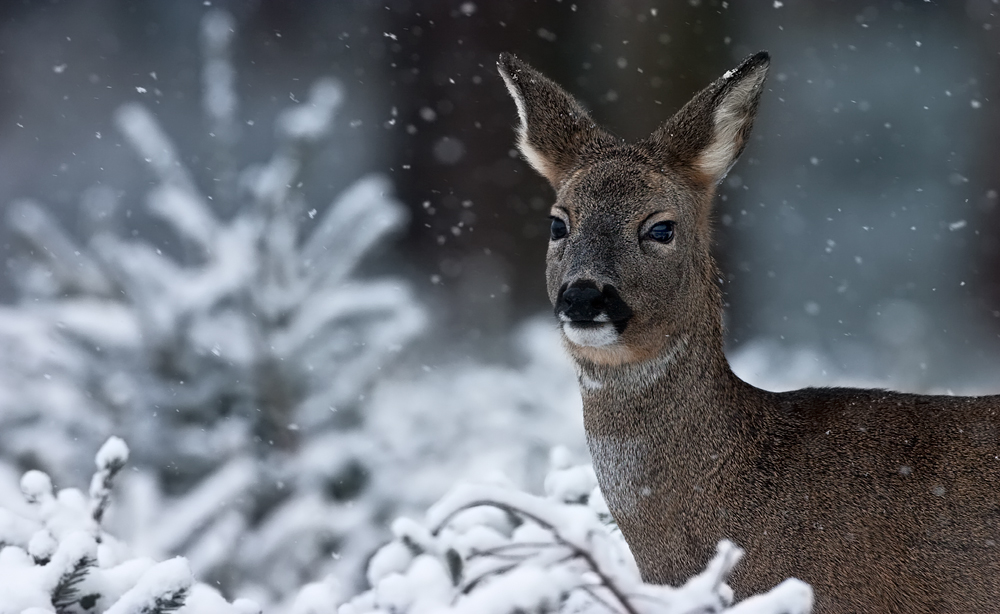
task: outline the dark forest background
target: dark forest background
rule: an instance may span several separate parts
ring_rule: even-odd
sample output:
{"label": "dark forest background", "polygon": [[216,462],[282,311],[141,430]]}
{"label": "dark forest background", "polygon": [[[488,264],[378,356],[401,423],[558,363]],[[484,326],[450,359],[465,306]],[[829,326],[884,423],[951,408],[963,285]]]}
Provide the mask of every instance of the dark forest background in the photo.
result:
{"label": "dark forest background", "polygon": [[[725,278],[730,347],[762,339],[786,347],[814,347],[843,369],[922,388],[992,382],[1000,347],[1000,77],[1000,22],[995,1],[923,2],[522,1],[496,2],[202,0],[10,0],[0,4],[0,208],[24,196],[40,200],[72,230],[87,190],[98,184],[117,191],[133,232],[182,257],[184,253],[140,206],[152,181],[113,126],[113,110],[126,101],[141,100],[154,111],[202,186],[220,180],[226,168],[266,159],[275,146],[271,120],[278,110],[305,98],[311,82],[327,74],[346,84],[347,100],[331,143],[313,153],[303,186],[311,203],[326,204],[358,175],[371,170],[385,171],[413,215],[406,232],[366,266],[373,272],[390,271],[413,279],[422,299],[432,305],[437,327],[420,352],[503,358],[506,334],[517,322],[548,309],[542,277],[551,190],[512,150],[515,110],[494,68],[498,52],[514,51],[570,90],[611,130],[631,140],[646,135],[703,86],[759,48],[772,52],[772,67],[753,141],[719,192],[716,249]],[[213,7],[224,7],[237,18],[233,57],[241,103],[241,161],[220,159],[201,111],[200,18]],[[10,232],[0,227],[0,255],[11,251]],[[4,277],[0,297],[13,301],[13,285]],[[235,210],[239,202],[217,202],[223,216]]]}

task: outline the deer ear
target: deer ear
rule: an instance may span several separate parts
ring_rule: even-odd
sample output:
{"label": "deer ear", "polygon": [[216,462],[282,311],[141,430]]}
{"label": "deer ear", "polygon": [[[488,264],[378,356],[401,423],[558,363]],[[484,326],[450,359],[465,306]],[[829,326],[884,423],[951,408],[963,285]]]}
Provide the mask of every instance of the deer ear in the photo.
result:
{"label": "deer ear", "polygon": [[742,152],[749,138],[770,61],[769,53],[762,51],[747,58],[735,69],[729,71],[698,94],[651,136],[647,143],[656,158],[671,166],[689,168],[697,181],[713,187],[723,179]]}
{"label": "deer ear", "polygon": [[528,163],[557,189],[575,167],[603,149],[615,145],[615,139],[596,125],[582,106],[564,90],[526,63],[509,53],[502,53],[498,62],[498,69],[516,105],[520,121],[518,129],[518,148]]}

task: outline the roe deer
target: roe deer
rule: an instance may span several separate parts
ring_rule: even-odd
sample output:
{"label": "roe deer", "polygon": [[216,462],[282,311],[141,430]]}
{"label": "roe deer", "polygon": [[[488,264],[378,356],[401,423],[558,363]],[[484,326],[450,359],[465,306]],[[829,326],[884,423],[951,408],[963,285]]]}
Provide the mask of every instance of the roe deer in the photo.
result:
{"label": "roe deer", "polygon": [[998,440],[1000,397],[925,396],[877,390],[814,388],[784,393],[762,391],[738,379],[723,353],[722,303],[716,266],[711,255],[711,208],[715,189],[747,144],[769,64],[769,54],[761,51],[701,91],[647,139],[630,145],[600,128],[568,93],[512,54],[501,54],[498,66],[519,114],[518,143],[522,155],[555,189],[547,264],[547,288],[568,350],[577,365],[588,442],[601,489],[646,581],[679,584],[702,569],[721,538],[730,538],[748,553],[730,580],[738,597],[766,590],[787,577],[799,577],[814,586],[816,612],[1000,612],[1000,446]]}

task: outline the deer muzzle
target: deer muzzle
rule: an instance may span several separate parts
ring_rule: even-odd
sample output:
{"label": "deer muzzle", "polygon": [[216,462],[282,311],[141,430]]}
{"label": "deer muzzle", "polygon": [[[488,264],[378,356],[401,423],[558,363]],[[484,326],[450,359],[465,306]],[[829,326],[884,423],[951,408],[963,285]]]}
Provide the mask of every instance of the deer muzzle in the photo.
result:
{"label": "deer muzzle", "polygon": [[631,308],[627,305],[613,285],[606,284],[602,287],[592,280],[577,280],[560,288],[555,307],[555,314],[562,324],[563,331],[571,342],[577,345],[591,347],[601,347],[617,343],[633,314]]}

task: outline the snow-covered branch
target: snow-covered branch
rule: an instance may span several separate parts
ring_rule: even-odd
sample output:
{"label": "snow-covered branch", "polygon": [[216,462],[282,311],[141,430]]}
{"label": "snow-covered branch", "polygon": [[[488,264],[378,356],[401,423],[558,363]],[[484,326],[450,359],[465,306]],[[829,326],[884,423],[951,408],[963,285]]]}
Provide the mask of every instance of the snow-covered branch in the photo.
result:
{"label": "snow-covered branch", "polygon": [[[369,561],[367,577],[372,588],[346,600],[343,582],[330,575],[320,581],[299,585],[273,610],[290,614],[514,614],[527,611],[574,614],[807,614],[812,604],[811,588],[796,580],[787,580],[768,592],[733,605],[726,579],[743,554],[740,548],[724,540],[704,571],[678,588],[643,584],[628,548],[610,519],[590,466],[568,466],[566,451],[556,450],[546,484],[547,496],[540,497],[503,485],[460,485],[428,510],[426,525],[402,517],[392,524],[393,540],[381,547]],[[129,547],[106,532],[92,510],[106,508],[111,500],[112,479],[128,458],[128,449],[120,439],[112,438],[99,451],[89,499],[71,487],[54,494],[49,476],[31,470],[20,479],[27,507],[18,513],[0,507],[0,614],[35,608],[37,613],[87,612],[112,614],[163,613],[179,610],[187,614],[246,614],[262,612],[256,602],[243,598],[231,603],[197,580],[189,561],[179,556],[161,562],[132,556]],[[267,544],[257,541],[253,546],[271,552]],[[240,556],[240,552],[227,551],[222,556]],[[295,525],[293,517],[280,520]],[[172,509],[170,516],[184,516]]]}
{"label": "snow-covered branch", "polygon": [[382,548],[371,561],[368,576],[373,588],[342,607],[339,614],[440,612],[512,614],[525,611],[550,612],[653,614],[685,613],[802,614],[811,611],[812,589],[797,580],[787,580],[768,593],[732,605],[732,592],[724,582],[744,553],[732,543],[724,540],[703,572],[678,588],[643,584],[625,543],[613,525],[607,524],[608,514],[590,467],[561,467],[557,465],[547,478],[548,497],[536,496],[504,486],[467,484],[454,489],[427,512],[427,525],[401,519],[392,526],[396,539]]}
{"label": "snow-covered branch", "polygon": [[214,590],[195,581],[187,561],[179,557],[157,563],[150,559],[131,557],[126,546],[103,530],[97,510],[103,511],[110,501],[112,481],[128,459],[128,449],[122,440],[112,437],[97,454],[98,472],[93,476],[89,500],[79,490],[68,488],[54,494],[50,478],[42,472],[30,471],[22,477],[21,486],[28,506],[19,514],[0,506],[0,613],[64,614],[83,612],[98,614],[164,614],[181,609],[186,614],[247,614],[260,609],[244,599],[238,604],[230,604]]}

